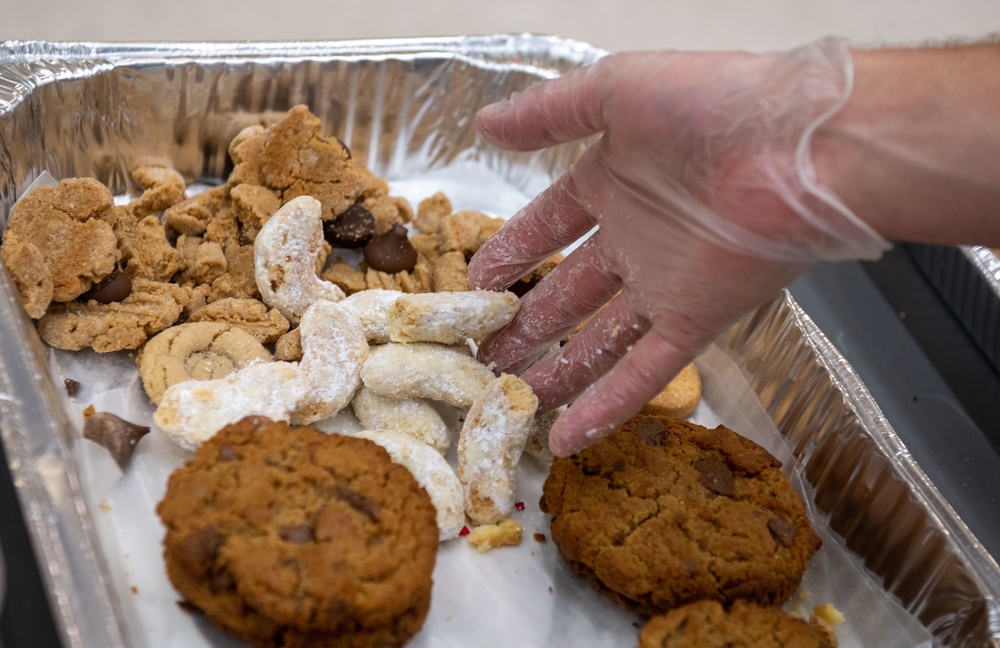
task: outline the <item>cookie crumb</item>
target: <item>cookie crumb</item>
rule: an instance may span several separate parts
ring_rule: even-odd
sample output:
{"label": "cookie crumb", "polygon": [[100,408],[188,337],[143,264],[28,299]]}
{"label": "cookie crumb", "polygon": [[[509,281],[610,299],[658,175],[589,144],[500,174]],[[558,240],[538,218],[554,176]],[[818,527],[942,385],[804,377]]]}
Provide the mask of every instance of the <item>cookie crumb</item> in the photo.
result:
{"label": "cookie crumb", "polygon": [[477,527],[468,534],[467,540],[481,553],[485,553],[495,548],[506,546],[515,546],[520,544],[523,532],[523,527],[521,523],[511,519],[507,519],[497,524],[488,524]]}
{"label": "cookie crumb", "polygon": [[534,533],[533,535],[533,539],[537,542],[541,543],[545,543],[547,540],[545,534],[541,533]]}
{"label": "cookie crumb", "polygon": [[78,381],[68,378],[64,379],[64,385],[67,393],[70,398],[74,398],[78,394],[82,384]]}

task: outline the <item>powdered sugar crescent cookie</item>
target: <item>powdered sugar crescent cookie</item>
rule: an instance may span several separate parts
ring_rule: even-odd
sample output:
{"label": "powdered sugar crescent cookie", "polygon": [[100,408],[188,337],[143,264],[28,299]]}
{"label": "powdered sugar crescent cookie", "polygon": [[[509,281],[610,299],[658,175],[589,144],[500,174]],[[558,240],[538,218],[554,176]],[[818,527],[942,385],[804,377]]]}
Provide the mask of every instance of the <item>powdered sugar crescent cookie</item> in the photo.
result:
{"label": "powdered sugar crescent cookie", "polygon": [[270,306],[277,308],[290,322],[297,323],[310,305],[321,300],[337,302],[344,298],[344,293],[338,286],[317,277],[316,258],[323,252],[322,207],[320,201],[308,196],[300,196],[283,205],[262,227],[254,242],[255,280],[263,301]]}
{"label": "powdered sugar crescent cookie", "polygon": [[362,386],[356,392],[352,401],[352,409],[364,428],[373,431],[390,431],[399,433],[433,448],[442,455],[447,454],[451,441],[451,435],[447,425],[435,408],[428,401],[413,398],[403,399],[392,398],[379,395],[369,388]]}
{"label": "powdered sugar crescent cookie", "polygon": [[205,322],[182,323],[162,331],[147,342],[137,359],[139,373],[146,391],[153,403],[158,403],[165,390],[173,384],[190,380],[208,380],[219,379],[253,363],[271,361],[271,355],[253,336],[239,328],[220,322]]}
{"label": "powdered sugar crescent cookie", "polygon": [[514,505],[515,471],[530,432],[538,400],[527,383],[512,375],[504,374],[489,384],[469,411],[459,438],[457,474],[465,492],[466,512],[471,520],[479,524],[493,524],[509,516]]}
{"label": "powdered sugar crescent cookie", "polygon": [[389,341],[388,315],[391,308],[398,298],[402,297],[405,293],[396,290],[376,289],[370,289],[354,293],[350,295],[340,302],[341,306],[355,315],[359,320],[369,342],[377,344],[383,344]]}
{"label": "powdered sugar crescent cookie", "polygon": [[394,462],[408,469],[415,479],[428,494],[435,508],[440,541],[446,541],[458,537],[465,521],[463,488],[455,473],[442,455],[429,446],[406,435],[394,432],[366,430],[354,435],[375,442],[386,450]]}
{"label": "powdered sugar crescent cookie", "polygon": [[503,327],[511,321],[519,308],[519,298],[511,292],[498,292],[482,290],[473,291],[424,293],[400,296],[389,308],[387,318],[390,339],[395,342],[435,342],[443,344],[455,344],[464,342],[467,338],[480,339],[487,334]]}
{"label": "powdered sugar crescent cookie", "polygon": [[299,328],[303,353],[299,367],[305,386],[302,396],[296,406],[291,420],[293,424],[308,424],[331,415],[349,404],[361,382],[361,369],[370,352],[358,319],[337,304],[329,301],[321,301],[312,305],[302,318]]}
{"label": "powdered sugar crescent cookie", "polygon": [[297,365],[281,362],[272,362],[248,366],[221,379],[209,381],[187,381],[173,385],[164,392],[153,418],[160,430],[170,439],[185,449],[195,450],[222,428],[247,416],[260,416],[276,421],[288,421],[303,391],[303,384]]}
{"label": "powdered sugar crescent cookie", "polygon": [[414,343],[408,344],[390,343],[372,348],[361,373],[364,384],[380,395],[395,398],[426,398],[442,401],[460,408],[469,408],[495,376],[490,370],[461,349],[433,343]]}

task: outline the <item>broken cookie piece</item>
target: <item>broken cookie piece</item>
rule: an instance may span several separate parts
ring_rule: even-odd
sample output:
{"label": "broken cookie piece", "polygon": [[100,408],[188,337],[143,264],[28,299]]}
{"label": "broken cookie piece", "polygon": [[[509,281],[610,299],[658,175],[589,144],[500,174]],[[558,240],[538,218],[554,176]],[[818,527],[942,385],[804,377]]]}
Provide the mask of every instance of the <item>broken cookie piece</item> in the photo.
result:
{"label": "broken cookie piece", "polygon": [[[3,260],[12,266],[11,272],[19,289],[27,290],[22,295],[32,317],[40,317],[52,302],[67,302],[74,299],[113,271],[120,258],[115,235],[110,225],[102,220],[103,213],[114,208],[111,193],[100,182],[85,177],[62,180],[57,186],[42,185],[31,190],[14,205],[3,240],[3,247],[13,249],[4,251]],[[22,267],[25,262],[33,266],[30,271]],[[47,289],[51,281],[51,296]]]}

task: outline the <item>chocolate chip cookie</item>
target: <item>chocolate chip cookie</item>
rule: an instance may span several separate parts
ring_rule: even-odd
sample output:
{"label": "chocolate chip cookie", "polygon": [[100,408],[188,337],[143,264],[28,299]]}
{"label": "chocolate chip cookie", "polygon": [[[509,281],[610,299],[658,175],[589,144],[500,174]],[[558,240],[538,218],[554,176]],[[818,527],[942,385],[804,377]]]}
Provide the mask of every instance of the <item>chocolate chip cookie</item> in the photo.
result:
{"label": "chocolate chip cookie", "polygon": [[403,646],[421,628],[430,606],[432,575],[438,543],[435,511],[429,498],[406,469],[393,463],[384,450],[368,440],[325,434],[311,428],[295,428],[260,417],[249,417],[220,431],[197,451],[192,460],[171,475],[166,496],[156,509],[166,528],[164,555],[168,577],[189,606],[203,612],[217,627],[255,646],[316,646],[365,648]]}
{"label": "chocolate chip cookie", "polygon": [[835,648],[836,642],[822,629],[814,626],[802,619],[792,617],[775,607],[764,607],[737,601],[728,610],[714,600],[703,600],[674,609],[665,615],[652,618],[641,632],[639,648]]}
{"label": "chocolate chip cookie", "polygon": [[721,425],[713,430],[678,419],[637,416],[630,420],[598,444],[575,455],[555,460],[543,488],[541,507],[551,515],[552,538],[575,573],[587,577],[596,589],[626,607],[650,615],[705,597],[726,603],[743,598],[764,605],[779,605],[797,589],[808,560],[821,544],[811,527],[802,501],[780,469],[780,463],[762,448]]}

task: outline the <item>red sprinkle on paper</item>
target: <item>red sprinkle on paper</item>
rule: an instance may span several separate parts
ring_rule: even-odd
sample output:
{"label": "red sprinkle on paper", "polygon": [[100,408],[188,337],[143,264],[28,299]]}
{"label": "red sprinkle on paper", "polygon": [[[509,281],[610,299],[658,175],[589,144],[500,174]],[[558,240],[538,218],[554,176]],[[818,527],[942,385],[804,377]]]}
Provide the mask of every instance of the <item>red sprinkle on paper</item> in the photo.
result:
{"label": "red sprinkle on paper", "polygon": [[463,526],[459,533],[459,536],[463,537],[469,535],[470,531],[468,527],[467,526]]}
{"label": "red sprinkle on paper", "polygon": [[525,509],[525,505],[523,501],[516,501],[514,505],[517,511],[522,511]]}

